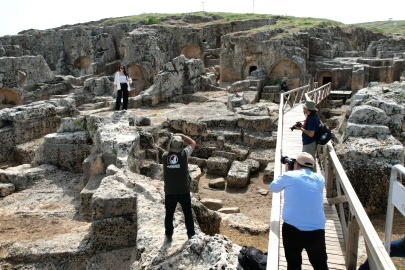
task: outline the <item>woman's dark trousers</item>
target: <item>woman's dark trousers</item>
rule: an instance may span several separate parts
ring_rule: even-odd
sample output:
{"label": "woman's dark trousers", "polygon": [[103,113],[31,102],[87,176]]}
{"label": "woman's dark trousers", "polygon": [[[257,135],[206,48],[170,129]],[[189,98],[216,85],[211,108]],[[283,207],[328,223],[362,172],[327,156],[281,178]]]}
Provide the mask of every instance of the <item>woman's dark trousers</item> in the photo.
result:
{"label": "woman's dark trousers", "polygon": [[190,239],[195,233],[193,218],[191,206],[191,198],[189,192],[188,194],[178,195],[169,195],[165,194],[165,205],[166,209],[165,224],[165,235],[169,236],[173,236],[173,218],[177,203],[180,203],[185,219],[185,225],[187,230],[187,234]]}
{"label": "woman's dark trousers", "polygon": [[123,110],[127,110],[128,98],[128,84],[126,83],[121,83],[120,86],[121,86],[121,90],[118,90],[117,93],[116,106],[115,110],[119,111],[121,103],[121,98],[123,98]]}

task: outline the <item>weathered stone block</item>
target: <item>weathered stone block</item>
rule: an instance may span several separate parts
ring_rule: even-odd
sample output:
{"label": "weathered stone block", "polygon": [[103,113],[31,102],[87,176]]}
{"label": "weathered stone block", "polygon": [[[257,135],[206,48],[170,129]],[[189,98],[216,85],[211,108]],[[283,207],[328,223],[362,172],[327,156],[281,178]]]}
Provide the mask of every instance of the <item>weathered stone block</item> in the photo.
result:
{"label": "weathered stone block", "polygon": [[218,210],[218,212],[226,214],[239,213],[240,213],[240,208],[238,207],[229,207],[227,208],[222,208]]}
{"label": "weathered stone block", "polygon": [[393,165],[403,163],[404,149],[400,142],[390,135],[386,136],[381,135],[377,138],[369,138],[351,137],[346,140],[343,144],[339,144],[336,148],[336,153],[358,197],[367,213],[385,213],[387,204],[390,178],[390,172]]}
{"label": "weathered stone block", "polygon": [[226,187],[225,186],[226,182],[224,178],[216,178],[218,179],[213,179],[209,181],[209,187],[214,188],[218,188],[222,189]]}
{"label": "weathered stone block", "polygon": [[94,151],[84,160],[82,164],[83,172],[83,186],[87,186],[86,185],[88,181],[94,174],[98,173],[102,173],[104,170],[104,163],[102,159],[102,155],[96,151]]}
{"label": "weathered stone block", "polygon": [[84,132],[64,133],[55,133],[46,135],[44,141],[38,149],[33,162],[34,165],[38,165],[46,163],[58,166],[64,169],[79,172],[83,171],[82,164],[85,159],[90,153],[90,146],[87,141],[88,137],[88,131],[82,131]]}
{"label": "weathered stone block", "polygon": [[0,183],[0,197],[5,197],[9,195],[14,192],[15,188],[15,185],[11,183]]}
{"label": "weathered stone block", "polygon": [[352,111],[348,120],[350,123],[361,124],[367,124],[384,125],[387,123],[388,119],[387,115],[384,110],[374,107],[366,105],[361,105],[363,106],[358,106],[354,107]]}
{"label": "weathered stone block", "polygon": [[205,198],[201,200],[201,203],[207,207],[209,209],[213,210],[217,210],[221,208],[222,208],[223,204],[222,200],[217,199]]}
{"label": "weathered stone block", "polygon": [[275,148],[277,140],[277,136],[276,135],[271,133],[272,132],[253,131],[247,130],[244,135],[243,141],[244,143],[255,147],[262,148]]}
{"label": "weathered stone block", "polygon": [[259,171],[260,169],[260,162],[258,162],[257,160],[249,159],[248,159],[243,162],[243,163],[248,165],[251,166],[251,173],[255,173]]}
{"label": "weathered stone block", "polygon": [[242,92],[234,94],[229,94],[228,99],[228,104],[229,108],[241,107],[241,106],[245,104],[245,102],[244,93]]}
{"label": "weathered stone block", "polygon": [[217,157],[209,157],[207,161],[207,173],[217,175],[226,176],[228,173],[229,168],[231,163],[231,161],[225,158]]}
{"label": "weathered stone block", "polygon": [[195,157],[191,157],[188,159],[188,163],[190,164],[194,164],[201,168],[207,167],[206,166],[206,159]]}
{"label": "weathered stone block", "polygon": [[280,85],[275,85],[271,86],[265,86],[263,89],[263,93],[276,93],[280,91],[281,89]]}
{"label": "weathered stone block", "polygon": [[275,97],[274,98],[274,93],[262,93],[261,95],[261,99],[263,100],[270,101],[274,101]]}
{"label": "weathered stone block", "polygon": [[110,176],[104,178],[96,192],[94,193],[92,201],[93,213],[93,220],[111,218],[119,217],[124,216],[131,216],[136,215],[137,208],[136,205],[136,195],[133,191],[129,189],[123,184],[115,180],[115,176]]}
{"label": "weathered stone block", "polygon": [[218,234],[219,232],[221,222],[221,218],[220,214],[214,211],[210,210],[199,201],[195,198],[193,197],[191,202],[194,213],[198,223],[201,229],[205,234],[212,235]]}
{"label": "weathered stone block", "polygon": [[250,164],[243,163],[238,161],[234,161],[228,173],[227,178],[227,187],[243,188],[247,186],[248,183],[250,178],[251,168]]}
{"label": "weathered stone block", "polygon": [[253,151],[252,151],[249,156],[250,159],[257,160],[260,164],[260,168],[263,169],[267,166],[267,164],[274,161],[275,154],[275,150],[273,149],[267,149],[259,150],[261,149],[257,149]]}
{"label": "weathered stone block", "polygon": [[388,127],[383,125],[366,125],[350,123],[351,122],[347,123],[345,134],[345,138],[347,138],[351,136],[356,137],[376,137],[380,135],[390,135],[391,133]]}
{"label": "weathered stone block", "polygon": [[264,181],[268,182],[272,182],[274,179],[274,162],[269,162],[271,163],[268,163],[264,171],[263,180]]}
{"label": "weathered stone block", "polygon": [[212,156],[213,157],[222,157],[232,161],[236,160],[236,154],[231,152],[219,151],[213,151]]}
{"label": "weathered stone block", "polygon": [[99,187],[102,180],[105,176],[106,175],[102,174],[98,173],[91,177],[85,187],[80,193],[80,208],[81,212],[86,213],[92,213],[92,201],[93,195]]}
{"label": "weathered stone block", "polygon": [[257,91],[245,91],[244,94],[245,104],[254,104],[258,102],[259,100],[260,93]]}
{"label": "weathered stone block", "polygon": [[108,251],[116,249],[120,249],[126,247],[136,246],[137,236],[137,220],[136,216],[126,216],[124,217],[110,218],[98,220],[93,220],[92,225],[92,234],[94,242],[94,249],[98,251]]}

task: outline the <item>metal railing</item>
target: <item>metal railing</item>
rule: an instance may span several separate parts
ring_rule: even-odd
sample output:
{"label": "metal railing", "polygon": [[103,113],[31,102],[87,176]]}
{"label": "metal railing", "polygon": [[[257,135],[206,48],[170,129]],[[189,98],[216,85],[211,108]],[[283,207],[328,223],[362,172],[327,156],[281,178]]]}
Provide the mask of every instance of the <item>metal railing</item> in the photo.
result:
{"label": "metal railing", "polygon": [[[363,235],[367,246],[367,251],[376,268],[371,269],[396,269],[388,255],[360,202],[337,157],[331,142],[323,146],[318,146],[320,156],[319,161],[324,169],[326,178],[326,196],[329,204],[339,204],[340,217],[345,241],[346,249],[345,261],[347,269],[357,269],[357,256],[359,229],[361,229]],[[310,84],[281,94],[280,99],[278,130],[275,158],[274,179],[281,175],[282,170],[281,166],[284,114],[298,105],[303,100],[314,100],[318,105],[329,95],[331,88],[330,83],[310,91]],[[268,250],[267,269],[275,270],[279,268],[280,236],[281,204],[281,192],[279,193],[273,193],[270,224]],[[349,222],[346,224],[344,212],[342,203],[348,202],[350,207]],[[332,199],[333,181],[336,177],[337,197]]]}
{"label": "metal railing", "polygon": [[[391,170],[390,184],[388,201],[387,210],[386,220],[384,245],[387,252],[390,253],[391,244],[391,240],[393,220],[394,208],[396,207],[403,216],[405,216],[405,188],[402,184],[402,175],[405,175],[405,169],[402,165],[398,164],[393,166]],[[370,264],[376,264],[370,260]],[[398,172],[400,173],[400,177],[398,179]]]}

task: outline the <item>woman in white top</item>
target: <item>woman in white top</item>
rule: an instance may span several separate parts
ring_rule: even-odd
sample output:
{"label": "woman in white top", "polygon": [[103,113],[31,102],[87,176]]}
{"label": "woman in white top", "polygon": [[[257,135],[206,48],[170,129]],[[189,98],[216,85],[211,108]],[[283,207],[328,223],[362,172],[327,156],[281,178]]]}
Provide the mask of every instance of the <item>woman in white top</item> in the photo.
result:
{"label": "woman in white top", "polygon": [[123,97],[123,105],[122,109],[124,112],[127,110],[128,98],[129,85],[132,81],[125,69],[124,65],[120,65],[119,70],[115,75],[114,84],[114,91],[116,92],[118,91],[117,95],[115,112],[118,112],[120,108],[121,102],[121,97]]}

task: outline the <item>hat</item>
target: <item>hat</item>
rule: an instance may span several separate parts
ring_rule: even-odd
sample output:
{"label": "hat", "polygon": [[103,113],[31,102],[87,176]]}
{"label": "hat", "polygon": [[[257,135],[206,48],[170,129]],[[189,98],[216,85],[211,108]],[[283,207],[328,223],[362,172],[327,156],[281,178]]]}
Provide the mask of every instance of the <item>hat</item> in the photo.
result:
{"label": "hat", "polygon": [[173,136],[171,140],[170,147],[170,151],[173,152],[178,153],[182,151],[183,149],[183,141],[182,137],[178,136]]}
{"label": "hat", "polygon": [[318,111],[316,107],[316,103],[313,101],[307,100],[309,101],[305,101],[305,104],[304,102],[303,107],[311,111]]}
{"label": "hat", "polygon": [[314,167],[314,159],[311,154],[305,152],[301,152],[303,153],[298,154],[296,158],[298,164],[304,166],[312,168]]}

